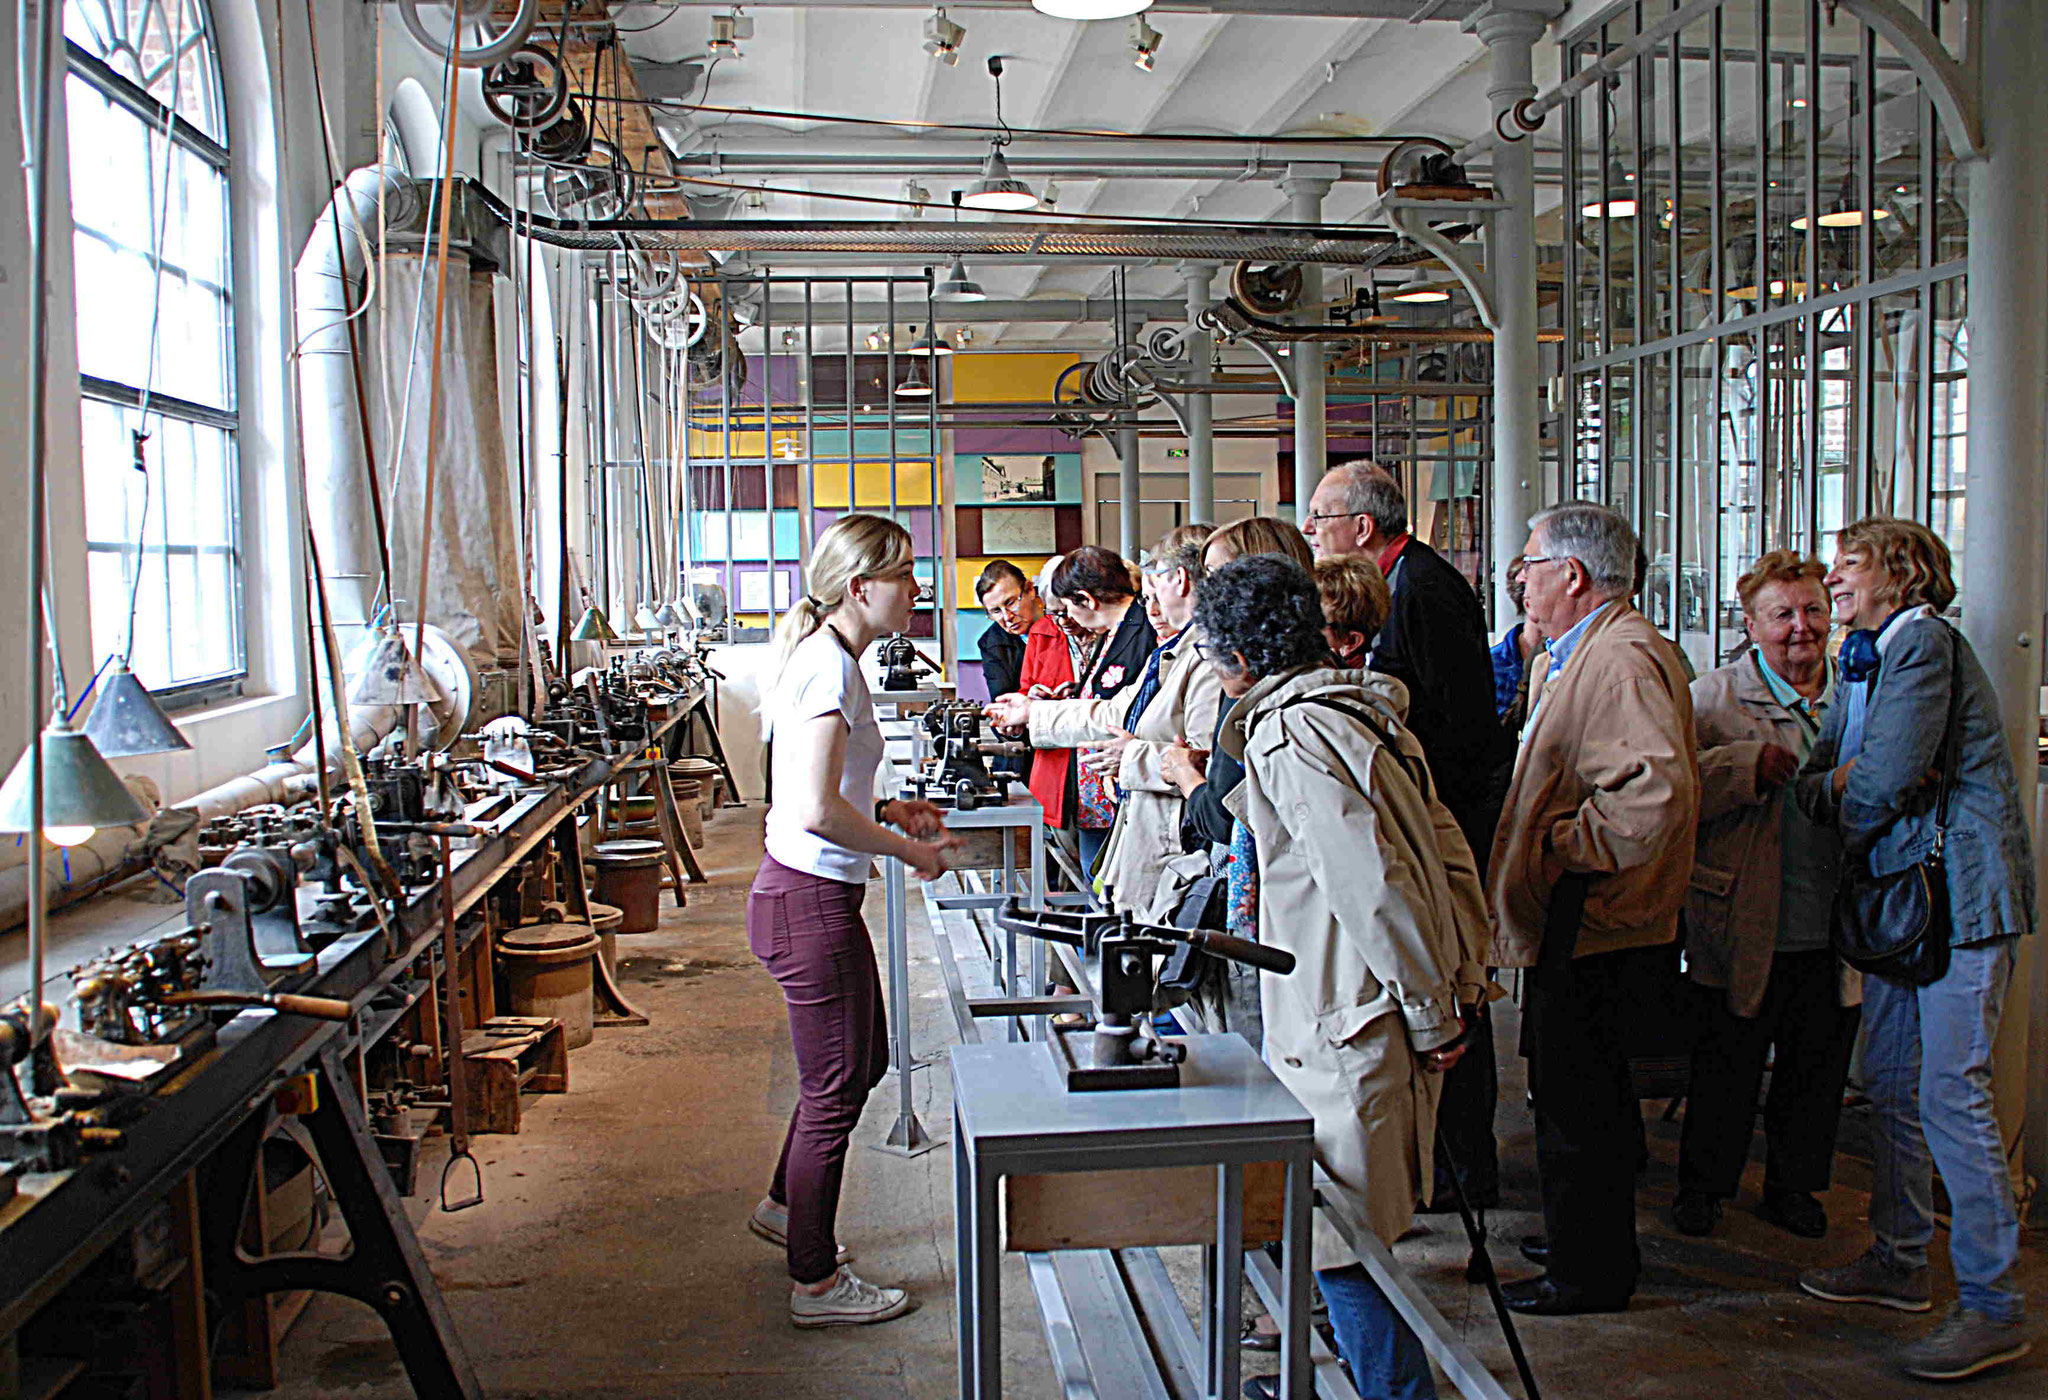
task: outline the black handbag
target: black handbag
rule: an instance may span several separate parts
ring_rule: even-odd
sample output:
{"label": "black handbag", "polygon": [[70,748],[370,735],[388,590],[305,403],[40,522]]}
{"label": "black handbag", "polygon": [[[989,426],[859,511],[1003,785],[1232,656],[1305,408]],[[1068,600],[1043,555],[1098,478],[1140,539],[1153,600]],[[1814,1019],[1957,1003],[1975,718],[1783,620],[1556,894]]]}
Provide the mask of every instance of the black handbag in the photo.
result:
{"label": "black handbag", "polygon": [[1910,986],[1927,986],[1939,980],[1949,970],[1952,921],[1945,864],[1945,842],[1958,750],[1957,698],[1959,693],[1961,640],[1951,632],[1953,670],[1935,813],[1936,829],[1929,855],[1908,869],[1883,877],[1870,873],[1867,857],[1860,868],[1846,868],[1833,900],[1830,934],[1834,949],[1843,960],[1858,971]]}

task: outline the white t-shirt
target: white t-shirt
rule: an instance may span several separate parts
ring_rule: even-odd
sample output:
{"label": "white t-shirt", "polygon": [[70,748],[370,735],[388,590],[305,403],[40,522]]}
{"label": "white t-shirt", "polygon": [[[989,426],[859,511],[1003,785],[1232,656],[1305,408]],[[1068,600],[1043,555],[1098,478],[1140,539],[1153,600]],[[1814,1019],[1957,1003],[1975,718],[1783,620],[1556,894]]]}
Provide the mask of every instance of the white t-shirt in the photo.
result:
{"label": "white t-shirt", "polygon": [[[872,810],[876,775],[884,756],[884,744],[867,683],[856,661],[829,628],[821,628],[797,646],[767,702],[768,735],[772,740],[778,727],[792,729],[820,716],[838,712],[849,727],[839,791],[846,802],[864,815]],[[863,884],[868,879],[872,856],[829,843],[809,832],[780,804],[774,804],[765,817],[765,846],[768,854],[784,866],[845,883]],[[783,786],[788,775],[778,771],[776,783]]]}

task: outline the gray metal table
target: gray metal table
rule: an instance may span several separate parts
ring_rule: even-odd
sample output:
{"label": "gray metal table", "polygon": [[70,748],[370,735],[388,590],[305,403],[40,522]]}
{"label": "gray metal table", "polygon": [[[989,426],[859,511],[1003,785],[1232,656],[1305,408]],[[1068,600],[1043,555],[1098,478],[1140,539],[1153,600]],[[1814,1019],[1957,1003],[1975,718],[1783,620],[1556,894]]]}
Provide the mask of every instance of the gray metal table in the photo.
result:
{"label": "gray metal table", "polygon": [[[1281,1161],[1286,1169],[1283,1243],[1281,1396],[1306,1400],[1312,1382],[1307,1352],[1313,1117],[1276,1079],[1240,1035],[1193,1037],[1180,1088],[1069,1093],[1059,1084],[1047,1048],[1040,1043],[965,1045],[952,1049],[958,1340],[961,1400],[993,1400],[1001,1394],[999,1272],[1003,1247],[1000,1188],[1005,1175],[1205,1166],[1216,1167],[1216,1243],[1205,1248],[1204,1395],[1213,1400],[1236,1400],[1238,1393],[1244,1167],[1251,1162]],[[1064,1370],[1075,1361],[1055,1346],[1055,1363]]]}
{"label": "gray metal table", "polygon": [[[898,1078],[899,1116],[883,1141],[874,1147],[896,1155],[917,1156],[944,1141],[932,1139],[914,1113],[911,1075],[920,1065],[913,1051],[909,1021],[906,866],[893,856],[882,858],[889,976],[891,1070]],[[1027,795],[1012,797],[1005,805],[945,814],[950,830],[999,829],[1003,831],[1003,891],[1019,892],[1015,837],[1019,829],[1028,831],[1031,907],[1042,908],[1045,868],[1045,843],[1042,805]],[[1000,906],[1006,895],[943,896],[939,902],[944,908]],[[1007,935],[1004,981],[1012,999],[1018,996],[1015,935]],[[1043,942],[1033,939],[1030,951],[1032,986],[1042,985],[1045,971]],[[1017,1020],[1010,1020],[1012,1038],[1017,1038]]]}

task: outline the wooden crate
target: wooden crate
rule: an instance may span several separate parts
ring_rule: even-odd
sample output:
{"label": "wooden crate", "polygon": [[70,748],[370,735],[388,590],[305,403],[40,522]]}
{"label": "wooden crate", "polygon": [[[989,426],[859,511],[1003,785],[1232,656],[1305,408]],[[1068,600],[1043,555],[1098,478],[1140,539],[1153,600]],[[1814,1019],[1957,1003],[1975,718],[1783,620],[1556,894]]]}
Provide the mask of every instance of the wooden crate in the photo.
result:
{"label": "wooden crate", "polygon": [[556,1018],[498,1016],[464,1033],[463,1051],[470,1132],[516,1134],[520,1131],[521,1093],[566,1093],[568,1089],[568,1055],[563,1024]]}
{"label": "wooden crate", "polygon": [[[1015,1175],[1004,1178],[1005,1249],[1018,1252],[1129,1247],[1214,1244],[1216,1236],[1217,1169],[1210,1165],[1169,1168]],[[1244,1171],[1243,1242],[1245,1248],[1280,1240],[1284,1221],[1285,1163],[1274,1161],[1248,1164]]]}

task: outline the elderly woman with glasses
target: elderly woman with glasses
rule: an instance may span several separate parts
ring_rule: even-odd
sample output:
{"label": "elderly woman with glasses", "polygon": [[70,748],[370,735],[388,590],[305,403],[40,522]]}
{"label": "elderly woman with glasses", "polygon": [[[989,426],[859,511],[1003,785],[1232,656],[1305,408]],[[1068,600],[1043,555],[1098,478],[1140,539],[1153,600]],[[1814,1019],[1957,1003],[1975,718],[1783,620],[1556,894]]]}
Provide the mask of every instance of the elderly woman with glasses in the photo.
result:
{"label": "elderly woman with glasses", "polygon": [[1802,1274],[1800,1288],[1824,1300],[1926,1312],[1931,1306],[1927,1254],[1934,1232],[1931,1169],[1938,1165],[1950,1205],[1950,1247],[1960,1298],[1937,1328],[1904,1350],[1899,1364],[1916,1379],[1957,1380],[2024,1355],[2023,1296],[2018,1287],[2019,1225],[2003,1142],[1993,1110],[1992,1057],[2004,1001],[2012,985],[2018,938],[2032,931],[2036,914],[2034,865],[2010,747],[1995,689],[1966,640],[1939,615],[1956,597],[1949,548],[1924,525],[1874,516],[1839,532],[1834,567],[1824,579],[1836,622],[1852,629],[1839,652],[1842,698],[1832,709],[1794,788],[1804,813],[1839,834],[1845,863],[1861,863],[1877,878],[1906,872],[1940,850],[1949,920],[1947,970],[1926,986],[1874,974],[1864,979],[1862,1078],[1879,1121],[1870,1212],[1874,1244],[1849,1265]]}
{"label": "elderly woman with glasses", "polygon": [[1151,652],[1132,685],[1107,698],[1054,699],[1015,695],[996,698],[989,706],[990,719],[1000,727],[1026,730],[1035,748],[1086,748],[1080,762],[1100,779],[1113,781],[1121,797],[1099,864],[1100,881],[1113,908],[1148,913],[1165,864],[1180,853],[1181,792],[1160,773],[1160,757],[1178,738],[1191,730],[1206,733],[1214,726],[1220,692],[1212,674],[1196,658],[1197,631],[1191,627],[1203,548],[1213,530],[1207,525],[1186,525],[1168,532],[1153,548],[1140,572],[1146,607],[1162,640]]}
{"label": "elderly woman with glasses", "polygon": [[[1265,1062],[1314,1115],[1317,1159],[1331,1181],[1321,1192],[1327,1206],[1390,1246],[1409,1226],[1431,1174],[1439,1078],[1461,1053],[1465,1011],[1488,994],[1483,958],[1488,925],[1474,858],[1455,820],[1440,800],[1418,743],[1402,722],[1407,698],[1400,683],[1374,673],[1336,670],[1324,632],[1324,610],[1313,578],[1293,561],[1263,554],[1231,562],[1205,581],[1194,612],[1203,654],[1234,704],[1219,742],[1244,764],[1244,779],[1227,800],[1255,839],[1261,875],[1258,939],[1292,951],[1298,963],[1292,976],[1262,978]],[[1362,1394],[1411,1400],[1436,1394],[1423,1347],[1331,1224],[1317,1217],[1314,1259],[1340,1350]]]}

